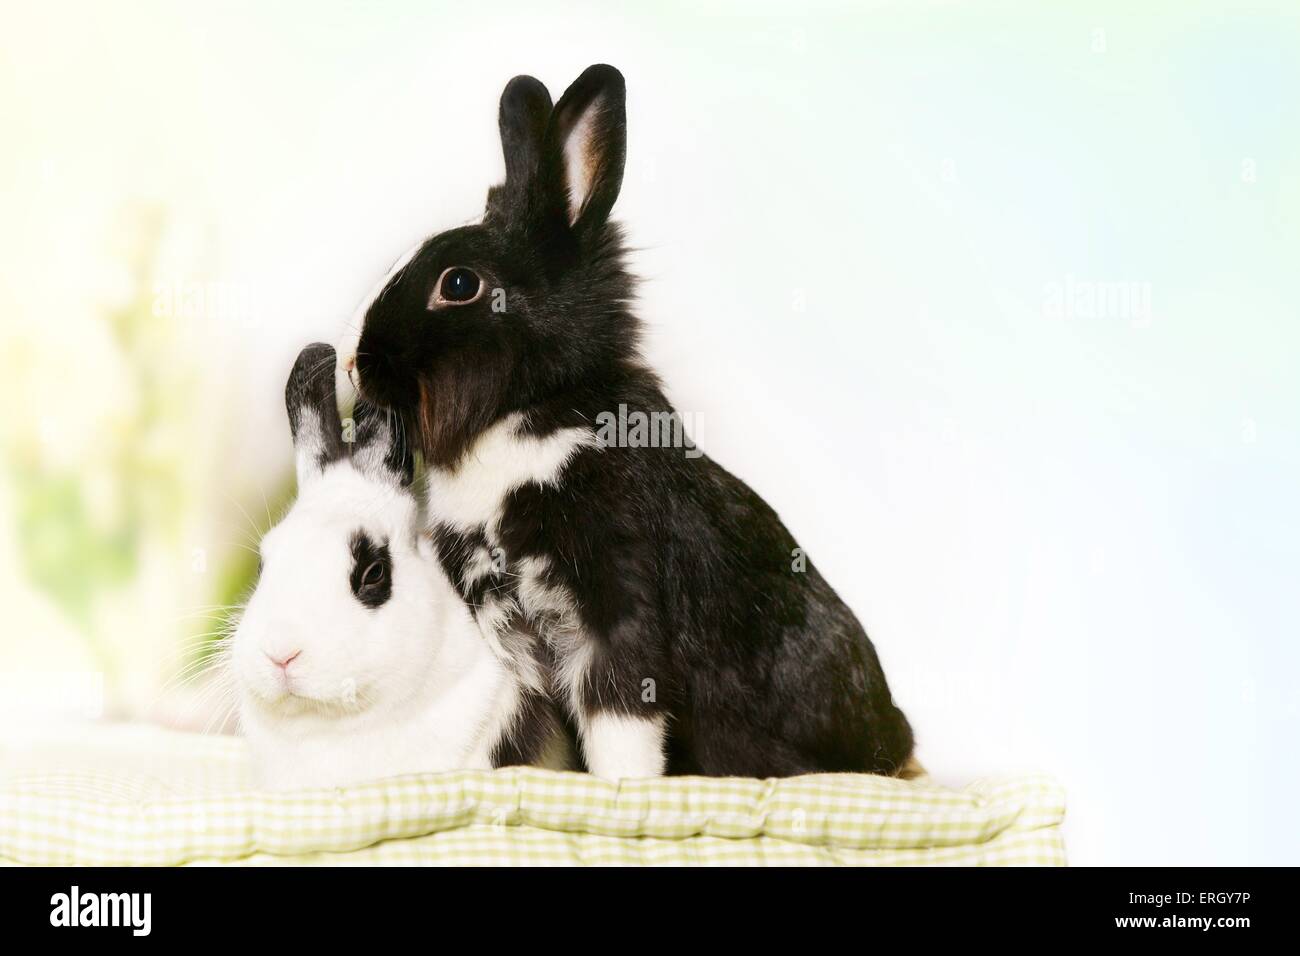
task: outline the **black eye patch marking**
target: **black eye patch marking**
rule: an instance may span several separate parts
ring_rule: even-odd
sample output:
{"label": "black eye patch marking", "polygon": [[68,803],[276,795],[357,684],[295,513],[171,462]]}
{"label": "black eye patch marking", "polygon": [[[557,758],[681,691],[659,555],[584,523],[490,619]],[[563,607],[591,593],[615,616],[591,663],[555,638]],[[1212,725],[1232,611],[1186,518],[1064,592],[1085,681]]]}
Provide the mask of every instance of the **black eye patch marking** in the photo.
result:
{"label": "black eye patch marking", "polygon": [[377,544],[362,530],[356,530],[350,540],[352,563],[350,582],[353,595],[366,607],[373,609],[380,607],[390,598],[392,589],[391,558],[387,543]]}

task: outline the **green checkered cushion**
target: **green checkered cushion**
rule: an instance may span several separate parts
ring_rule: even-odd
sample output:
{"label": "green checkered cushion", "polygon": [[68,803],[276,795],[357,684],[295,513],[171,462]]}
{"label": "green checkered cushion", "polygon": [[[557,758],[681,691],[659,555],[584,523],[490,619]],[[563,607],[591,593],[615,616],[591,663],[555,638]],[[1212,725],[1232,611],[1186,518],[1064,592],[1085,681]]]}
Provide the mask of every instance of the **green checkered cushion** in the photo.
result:
{"label": "green checkered cushion", "polygon": [[31,864],[347,863],[352,864],[848,864],[1063,865],[1063,793],[1050,779],[1037,775],[977,783],[960,790],[864,775],[814,775],[787,779],[677,778],[607,782],[589,776],[525,768],[404,776],[341,789],[275,793],[253,790],[242,739],[182,734],[144,727],[96,727],[22,744],[0,744],[0,862]]}

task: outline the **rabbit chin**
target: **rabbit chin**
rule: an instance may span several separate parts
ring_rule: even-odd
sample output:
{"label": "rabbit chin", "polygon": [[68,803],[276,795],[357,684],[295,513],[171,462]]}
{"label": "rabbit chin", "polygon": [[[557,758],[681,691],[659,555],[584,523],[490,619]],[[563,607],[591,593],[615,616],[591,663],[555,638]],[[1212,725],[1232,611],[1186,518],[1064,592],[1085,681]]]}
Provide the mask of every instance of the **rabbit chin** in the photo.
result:
{"label": "rabbit chin", "polygon": [[288,689],[278,687],[274,689],[259,688],[246,690],[241,704],[246,717],[252,716],[251,712],[277,720],[297,720],[335,723],[358,719],[371,710],[370,698],[362,688],[356,688],[328,696],[312,694],[308,689]]}

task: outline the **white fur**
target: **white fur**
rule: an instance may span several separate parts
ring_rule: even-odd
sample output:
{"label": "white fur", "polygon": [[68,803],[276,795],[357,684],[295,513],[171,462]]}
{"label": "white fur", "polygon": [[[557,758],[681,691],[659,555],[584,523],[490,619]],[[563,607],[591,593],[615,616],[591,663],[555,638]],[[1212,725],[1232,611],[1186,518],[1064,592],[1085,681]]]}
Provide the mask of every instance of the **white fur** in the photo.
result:
{"label": "white fur", "polygon": [[520,605],[530,618],[544,622],[542,634],[553,653],[555,664],[554,685],[571,714],[577,719],[584,709],[580,691],[592,659],[594,642],[582,632],[573,597],[566,589],[546,584],[545,577],[550,562],[544,557],[530,556],[517,562],[516,571],[518,575],[517,592]]}
{"label": "white fur", "polygon": [[300,410],[299,431],[300,440],[295,449],[295,459],[297,480],[300,487],[310,482],[322,470],[314,450],[323,446],[324,442],[323,426],[320,413],[315,408],[305,407]]}
{"label": "white fur", "polygon": [[561,429],[541,438],[518,434],[523,417],[515,413],[496,424],[477,439],[464,460],[454,469],[430,468],[427,478],[427,499],[431,519],[462,531],[486,527],[490,531],[495,528],[503,501],[510,492],[529,483],[544,485],[555,481],[574,454],[584,447],[600,447],[594,430],[580,427]]}
{"label": "white fur", "polygon": [[[482,639],[478,627],[446,577],[428,539],[419,533],[418,503],[392,481],[366,475],[344,459],[308,476],[290,513],[262,539],[263,573],[236,632],[230,658],[239,694],[241,724],[249,740],[257,776],[264,785],[278,789],[333,786],[396,774],[489,766],[492,749],[510,723],[520,698],[515,680]],[[366,608],[350,589],[350,537],[358,527],[389,546],[392,562],[392,597],[377,609]],[[288,686],[273,661],[301,652],[289,666]]]}
{"label": "white fur", "polygon": [[604,712],[596,714],[580,725],[584,756],[592,774],[612,780],[661,776],[665,770],[664,739],[665,724],[663,717],[645,718]]}

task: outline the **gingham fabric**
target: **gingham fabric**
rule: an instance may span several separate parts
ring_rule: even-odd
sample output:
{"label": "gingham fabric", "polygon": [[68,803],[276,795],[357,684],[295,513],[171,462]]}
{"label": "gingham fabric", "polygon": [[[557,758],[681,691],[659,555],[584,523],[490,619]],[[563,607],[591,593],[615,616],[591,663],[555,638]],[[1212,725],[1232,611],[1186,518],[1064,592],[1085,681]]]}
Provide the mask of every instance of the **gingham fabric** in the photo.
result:
{"label": "gingham fabric", "polygon": [[1037,774],[956,789],[863,775],[814,775],[789,779],[677,778],[607,782],[585,775],[527,768],[404,776],[341,789],[272,793],[252,788],[244,744],[239,738],[182,734],[144,727],[98,727],[0,746],[0,863],[62,865],[282,864],[599,865],[908,865],[1063,865],[1064,794],[1052,780]]}

